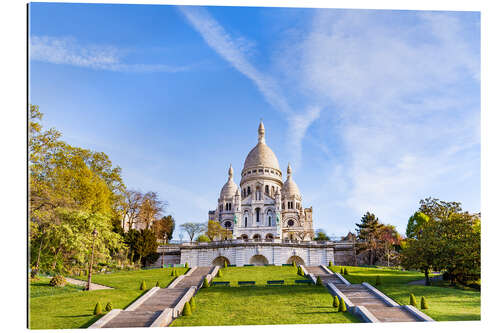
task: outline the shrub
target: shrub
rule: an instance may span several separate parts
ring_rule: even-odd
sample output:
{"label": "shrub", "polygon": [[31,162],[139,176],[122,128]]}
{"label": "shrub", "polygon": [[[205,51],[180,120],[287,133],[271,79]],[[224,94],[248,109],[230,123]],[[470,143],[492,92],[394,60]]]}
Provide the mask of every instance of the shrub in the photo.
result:
{"label": "shrub", "polygon": [[322,281],[320,276],[318,276],[316,281],[316,285],[321,286],[322,286]]}
{"label": "shrub", "polygon": [[224,261],[224,268],[227,268],[228,266],[228,265],[227,261]]}
{"label": "shrub", "polygon": [[222,277],[222,272],[220,268],[217,272],[216,276],[218,277]]}
{"label": "shrub", "polygon": [[175,276],[175,268],[173,268],[171,272],[170,276]]}
{"label": "shrub", "polygon": [[344,268],[344,275],[348,275],[348,271],[347,268]]}
{"label": "shrub", "polygon": [[339,310],[337,311],[342,312],[346,312],[347,310],[345,303],[343,299],[340,299],[340,303]]}
{"label": "shrub", "polygon": [[417,302],[415,297],[413,293],[410,293],[410,305],[417,307],[415,306],[417,306]]}
{"label": "shrub", "polygon": [[190,305],[189,302],[186,302],[183,309],[182,314],[184,316],[188,316],[192,315],[192,310]]}
{"label": "shrub", "polygon": [[196,304],[195,297],[192,297],[189,302],[192,311],[195,311],[196,307]]}
{"label": "shrub", "polygon": [[295,261],[292,261],[292,267],[297,267],[297,265]]}
{"label": "shrub", "polygon": [[422,296],[421,299],[421,309],[428,309],[428,306],[426,300],[424,296]]}
{"label": "shrub", "polygon": [[103,310],[102,312],[102,306],[100,302],[97,302],[94,309],[94,315],[98,315],[102,314]]}
{"label": "shrub", "polygon": [[158,280],[156,283],[156,287],[159,287],[160,285]]}
{"label": "shrub", "polygon": [[333,306],[334,308],[338,308],[340,304],[338,296],[334,296],[333,301]]}
{"label": "shrub", "polygon": [[184,267],[187,268],[189,268],[189,266],[188,262],[186,262]]}
{"label": "shrub", "polygon": [[207,288],[211,286],[209,284],[207,278],[204,278],[203,284],[203,288]]}
{"label": "shrub", "polygon": [[344,269],[342,266],[340,269],[340,274],[344,275]]}
{"label": "shrub", "polygon": [[376,279],[375,285],[378,286],[380,286],[382,284],[380,276],[377,276]]}
{"label": "shrub", "polygon": [[112,304],[111,302],[108,302],[105,307],[105,311],[108,312],[112,310],[113,309]]}
{"label": "shrub", "polygon": [[67,282],[65,278],[64,277],[60,275],[56,275],[50,280],[49,284],[50,286],[63,287],[65,286]]}
{"label": "shrub", "polygon": [[144,290],[148,287],[146,287],[146,283],[145,280],[143,280],[140,286],[140,290]]}
{"label": "shrub", "polygon": [[332,265],[332,261],[329,261],[329,262],[328,266],[331,267]]}

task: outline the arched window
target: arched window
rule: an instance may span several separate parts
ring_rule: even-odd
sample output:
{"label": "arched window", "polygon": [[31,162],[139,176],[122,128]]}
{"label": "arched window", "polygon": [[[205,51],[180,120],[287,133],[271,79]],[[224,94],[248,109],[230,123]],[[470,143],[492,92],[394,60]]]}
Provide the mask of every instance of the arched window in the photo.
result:
{"label": "arched window", "polygon": [[268,196],[269,194],[269,186],[267,185],[265,185],[265,192]]}
{"label": "arched window", "polygon": [[257,224],[260,220],[260,208],[257,208],[255,209],[256,219]]}
{"label": "arched window", "polygon": [[246,216],[245,215],[244,222],[245,227],[247,227],[248,223],[248,217]]}
{"label": "arched window", "polygon": [[247,187],[247,195],[250,195],[251,194],[251,190],[250,187]]}
{"label": "arched window", "polygon": [[271,226],[272,224],[272,218],[270,214],[268,217],[268,225]]}
{"label": "arched window", "polygon": [[224,224],[225,228],[228,229],[231,227],[231,222],[230,221],[226,221]]}
{"label": "arched window", "polygon": [[246,196],[246,189],[243,189],[243,198],[247,197]]}
{"label": "arched window", "polygon": [[292,227],[294,225],[294,221],[292,220],[288,220],[287,224],[288,224],[289,227]]}
{"label": "arched window", "polygon": [[232,204],[230,203],[229,202],[228,207],[229,209],[227,210],[231,210],[232,208]]}

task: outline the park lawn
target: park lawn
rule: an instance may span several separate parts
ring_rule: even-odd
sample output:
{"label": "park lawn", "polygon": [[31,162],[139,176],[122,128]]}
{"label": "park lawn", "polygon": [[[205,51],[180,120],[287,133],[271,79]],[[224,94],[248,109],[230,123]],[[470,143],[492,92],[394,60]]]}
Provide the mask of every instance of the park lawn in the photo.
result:
{"label": "park lawn", "polygon": [[174,320],[171,326],[215,326],[238,325],[264,325],[297,324],[344,323],[360,322],[358,318],[346,312],[337,312],[332,306],[332,297],[324,287],[312,286],[296,286],[288,285],[268,287],[264,286],[244,287],[213,287],[201,289],[196,296],[196,308],[191,316],[182,316]]}
{"label": "park lawn", "polygon": [[[297,268],[288,266],[248,266],[246,267],[229,267],[221,269],[222,277],[216,277],[213,281],[230,281],[232,287],[213,286],[201,289],[196,296],[196,309],[192,316],[181,316],[173,322],[171,326],[214,326],[237,325],[265,325],[288,324],[339,323],[359,322],[358,318],[348,313],[337,313],[332,306],[332,297],[324,287],[298,285],[294,285],[294,280],[305,279],[297,275]],[[267,280],[285,280],[286,286],[266,286]],[[256,286],[237,287],[237,281],[256,281]]]}
{"label": "park lawn", "polygon": [[213,281],[230,281],[230,286],[238,286],[237,281],[255,281],[257,286],[265,286],[268,280],[284,280],[286,285],[295,284],[294,280],[305,279],[297,274],[297,268],[290,266],[246,266],[242,267],[233,267],[221,268],[222,277],[215,277]]}
{"label": "park lawn", "polygon": [[[29,313],[30,329],[84,328],[89,326],[100,317],[93,315],[94,306],[98,302],[105,306],[107,302],[111,302],[114,308],[123,309],[147,291],[139,290],[141,282],[146,281],[147,289],[154,287],[159,280],[161,288],[167,285],[175,278],[171,274],[172,268],[167,269],[154,269],[93,275],[93,282],[109,286],[116,289],[85,291],[79,291],[60,293],[53,295],[41,296],[39,291],[43,288],[38,281],[30,282],[30,296]],[[182,268],[177,268],[180,275],[188,269]],[[49,286],[45,288],[57,288]]]}
{"label": "park lawn", "polygon": [[[457,321],[480,320],[481,300],[481,292],[474,290],[466,290],[444,286],[407,285],[409,281],[420,280],[424,278],[424,274],[416,271],[402,271],[390,269],[378,268],[347,267],[349,274],[343,276],[352,283],[368,282],[374,286],[377,274],[381,277],[382,285],[375,287],[402,305],[409,304],[409,294],[412,293],[416,296],[419,310],[420,308],[420,297],[425,296],[429,309],[421,310],[435,320],[440,321]],[[340,268],[335,266],[335,271],[339,272]]]}
{"label": "park lawn", "polygon": [[62,294],[71,293],[82,291],[83,287],[70,284],[67,284],[63,287],[53,287],[49,285],[50,278],[44,277],[39,277],[38,279],[30,282],[30,297],[33,298],[46,296],[50,296]]}

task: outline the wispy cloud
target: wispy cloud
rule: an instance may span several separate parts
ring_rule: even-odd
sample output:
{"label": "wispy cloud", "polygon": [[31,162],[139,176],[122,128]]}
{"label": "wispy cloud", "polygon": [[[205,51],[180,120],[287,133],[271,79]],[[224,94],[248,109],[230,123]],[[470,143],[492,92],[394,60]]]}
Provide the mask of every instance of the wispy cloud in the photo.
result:
{"label": "wispy cloud", "polygon": [[[342,184],[349,180],[348,188],[338,195],[344,197],[344,204],[359,214],[371,209],[402,229],[411,210],[416,208],[419,199],[469,184],[475,186],[459,194],[463,196],[468,192],[479,195],[479,46],[465,40],[462,22],[454,15],[438,13],[412,14],[412,25],[390,24],[382,12],[327,11],[319,10],[313,22],[311,31],[285,51],[291,56],[283,62],[298,65],[291,80],[302,83],[301,90],[309,92],[319,100],[326,101],[331,119],[341,123],[339,132],[330,134],[339,137],[347,154],[342,159],[343,172],[332,171],[332,182]],[[456,196],[442,199],[457,200]]]}
{"label": "wispy cloud", "polygon": [[39,61],[48,63],[69,65],[89,68],[97,70],[105,70],[123,72],[176,72],[188,70],[190,66],[172,66],[161,64],[133,64],[125,63],[123,59],[127,53],[123,50],[109,45],[82,45],[74,38],[70,37],[30,36],[30,60]]}
{"label": "wispy cloud", "polygon": [[304,113],[299,113],[292,110],[285,96],[281,91],[279,86],[273,77],[259,70],[249,61],[248,56],[251,51],[253,44],[243,38],[236,38],[232,36],[211,16],[207,10],[202,7],[188,6],[180,6],[179,9],[189,22],[200,34],[209,46],[236,69],[251,80],[267,101],[272,106],[277,110],[283,113],[289,123],[289,134],[290,140],[293,145],[292,154],[293,162],[295,162],[296,168],[300,167],[301,157],[301,150],[302,140],[309,126],[319,117],[320,109],[316,107],[310,107]]}

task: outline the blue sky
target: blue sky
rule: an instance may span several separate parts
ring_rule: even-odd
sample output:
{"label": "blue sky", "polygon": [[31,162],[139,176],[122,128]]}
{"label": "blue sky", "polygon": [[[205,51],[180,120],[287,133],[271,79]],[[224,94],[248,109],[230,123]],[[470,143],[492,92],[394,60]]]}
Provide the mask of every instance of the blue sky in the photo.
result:
{"label": "blue sky", "polygon": [[313,206],[314,225],[336,236],[345,235],[367,210],[375,213],[382,222],[393,224],[404,234],[408,217],[416,210],[420,199],[430,196],[449,201],[461,201],[465,210],[477,212],[480,208],[480,18],[478,12],[449,12],[170,6],[160,5],[33,4],[30,9],[30,102],[39,105],[45,116],[43,125],[59,129],[69,143],[107,153],[114,163],[122,167],[124,180],[129,188],[156,192],[169,203],[166,212],[173,215],[178,223],[207,221],[207,210],[215,208],[219,191],[227,179],[227,167],[232,163],[238,183],[245,156],[257,142],[257,124],[262,117],[266,128],[266,142],[277,155],[282,171],[291,163],[306,206]]}

